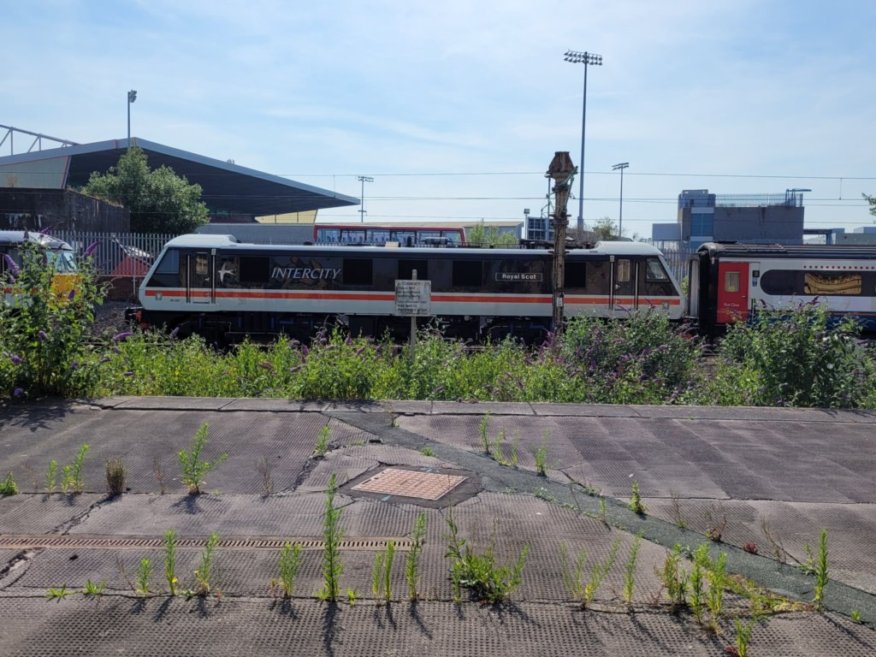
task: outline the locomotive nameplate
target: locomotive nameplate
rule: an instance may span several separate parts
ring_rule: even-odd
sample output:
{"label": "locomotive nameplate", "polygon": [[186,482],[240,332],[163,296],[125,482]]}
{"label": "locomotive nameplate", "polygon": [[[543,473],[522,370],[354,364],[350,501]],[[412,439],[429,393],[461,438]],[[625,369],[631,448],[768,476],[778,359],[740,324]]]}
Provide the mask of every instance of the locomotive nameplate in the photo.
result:
{"label": "locomotive nameplate", "polygon": [[431,280],[395,280],[395,316],[431,316]]}
{"label": "locomotive nameplate", "polygon": [[541,273],[529,272],[497,272],[494,279],[498,282],[543,282],[543,276]]}

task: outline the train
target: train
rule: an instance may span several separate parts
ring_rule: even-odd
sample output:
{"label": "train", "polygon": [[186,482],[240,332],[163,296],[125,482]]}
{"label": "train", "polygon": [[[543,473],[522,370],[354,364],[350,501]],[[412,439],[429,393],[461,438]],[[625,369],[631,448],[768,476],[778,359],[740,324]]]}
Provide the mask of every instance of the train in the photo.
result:
{"label": "train", "polygon": [[690,291],[685,315],[695,321],[700,332],[709,335],[721,334],[729,324],[753,320],[761,310],[781,310],[804,304],[818,304],[824,307],[833,322],[849,317],[855,319],[864,333],[876,332],[876,245],[776,245],[725,243],[705,243],[689,260],[687,274]]}
{"label": "train", "polygon": [[[323,326],[340,324],[354,334],[403,338],[411,332],[410,312],[396,294],[397,282],[417,280],[427,285],[418,322],[437,319],[446,337],[480,340],[516,336],[528,341],[543,339],[553,327],[553,250],[547,249],[372,247],[249,244],[228,235],[185,235],[169,241],[146,275],[139,289],[139,306],[128,315],[143,328],[163,326],[184,336],[195,332],[222,344],[248,337],[259,338],[285,334],[305,341]],[[649,244],[609,240],[587,248],[570,249],[565,255],[565,284],[561,301],[563,317],[624,318],[643,310],[661,313],[672,321],[687,322],[703,335],[716,336],[732,323],[752,320],[760,310],[780,309],[803,303],[820,303],[835,318],[854,316],[866,331],[876,330],[876,247],[750,245],[705,243],[689,259],[685,273],[690,294],[685,294],[660,251]]]}
{"label": "train", "polygon": [[25,294],[14,284],[17,274],[23,264],[24,252],[29,248],[43,254],[53,269],[52,288],[60,298],[79,285],[79,270],[73,247],[64,241],[39,232],[15,230],[0,230],[0,285],[2,289],[4,303],[14,306],[21,302]]}
{"label": "train", "polygon": [[[342,324],[355,334],[405,336],[411,331],[411,320],[397,304],[395,281],[417,280],[429,283],[426,315],[439,321],[445,336],[469,339],[497,338],[512,335],[535,341],[550,331],[553,311],[552,252],[546,249],[521,249],[280,245],[242,243],[230,235],[184,235],[168,242],[139,287],[139,308],[128,314],[143,327],[165,326],[183,335],[195,332],[218,341],[232,341],[246,335],[255,337],[285,334],[305,340],[325,324]],[[638,309],[654,308],[674,319],[682,318],[683,296],[660,251],[651,245],[629,242],[605,242],[588,249],[571,249],[566,256],[563,307],[565,316],[623,317]]]}

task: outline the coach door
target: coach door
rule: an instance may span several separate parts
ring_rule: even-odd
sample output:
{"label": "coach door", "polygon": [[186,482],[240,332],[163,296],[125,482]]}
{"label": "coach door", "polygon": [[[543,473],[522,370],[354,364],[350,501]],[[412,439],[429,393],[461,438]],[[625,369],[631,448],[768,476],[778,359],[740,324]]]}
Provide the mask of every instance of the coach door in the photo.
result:
{"label": "coach door", "polygon": [[609,306],[611,316],[623,317],[638,307],[638,263],[630,258],[611,256],[611,280]]}
{"label": "coach door", "polygon": [[749,262],[719,262],[718,267],[716,320],[718,324],[727,324],[747,320],[748,316],[749,290]]}
{"label": "coach door", "polygon": [[192,251],[187,253],[186,301],[195,304],[209,304],[215,301],[215,279],[213,274],[215,257],[214,253],[207,251]]}

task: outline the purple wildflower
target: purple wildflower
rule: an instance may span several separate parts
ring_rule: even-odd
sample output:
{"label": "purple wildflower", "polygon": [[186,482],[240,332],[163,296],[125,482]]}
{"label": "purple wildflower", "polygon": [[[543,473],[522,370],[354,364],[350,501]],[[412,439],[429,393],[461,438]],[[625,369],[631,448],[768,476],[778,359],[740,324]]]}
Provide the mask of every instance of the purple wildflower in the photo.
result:
{"label": "purple wildflower", "polygon": [[48,337],[45,331],[41,330],[40,330],[37,335],[38,339],[42,342],[45,342],[48,338]]}
{"label": "purple wildflower", "polygon": [[85,250],[83,254],[84,257],[91,257],[96,251],[100,243],[96,241],[90,244]]}
{"label": "purple wildflower", "polygon": [[20,397],[24,394],[24,390],[20,387],[16,387],[13,391],[13,397]]}
{"label": "purple wildflower", "polygon": [[178,335],[180,331],[180,327],[178,326],[173,329],[169,335],[170,339],[175,339]]}
{"label": "purple wildflower", "polygon": [[75,297],[76,293],[75,289],[71,289],[69,293],[68,294],[68,301],[73,301]]}
{"label": "purple wildflower", "polygon": [[6,267],[7,271],[14,277],[18,275],[20,268],[12,257],[5,253],[3,254]]}
{"label": "purple wildflower", "polygon": [[24,360],[23,358],[13,353],[10,357],[11,361],[13,365],[17,365],[21,364]]}
{"label": "purple wildflower", "polygon": [[112,340],[116,343],[124,341],[132,335],[132,331],[124,331],[117,334],[113,336]]}

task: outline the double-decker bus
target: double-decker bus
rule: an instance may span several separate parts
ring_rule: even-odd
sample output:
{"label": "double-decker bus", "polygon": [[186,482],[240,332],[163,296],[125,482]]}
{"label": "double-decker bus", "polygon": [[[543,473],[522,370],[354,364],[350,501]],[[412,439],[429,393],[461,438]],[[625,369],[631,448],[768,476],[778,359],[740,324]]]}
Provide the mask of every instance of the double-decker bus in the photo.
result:
{"label": "double-decker bus", "polygon": [[344,225],[338,224],[314,224],[314,243],[321,245],[353,245],[382,246],[394,242],[401,246],[458,247],[466,245],[465,235],[463,227],[430,226],[377,225],[360,223]]}

